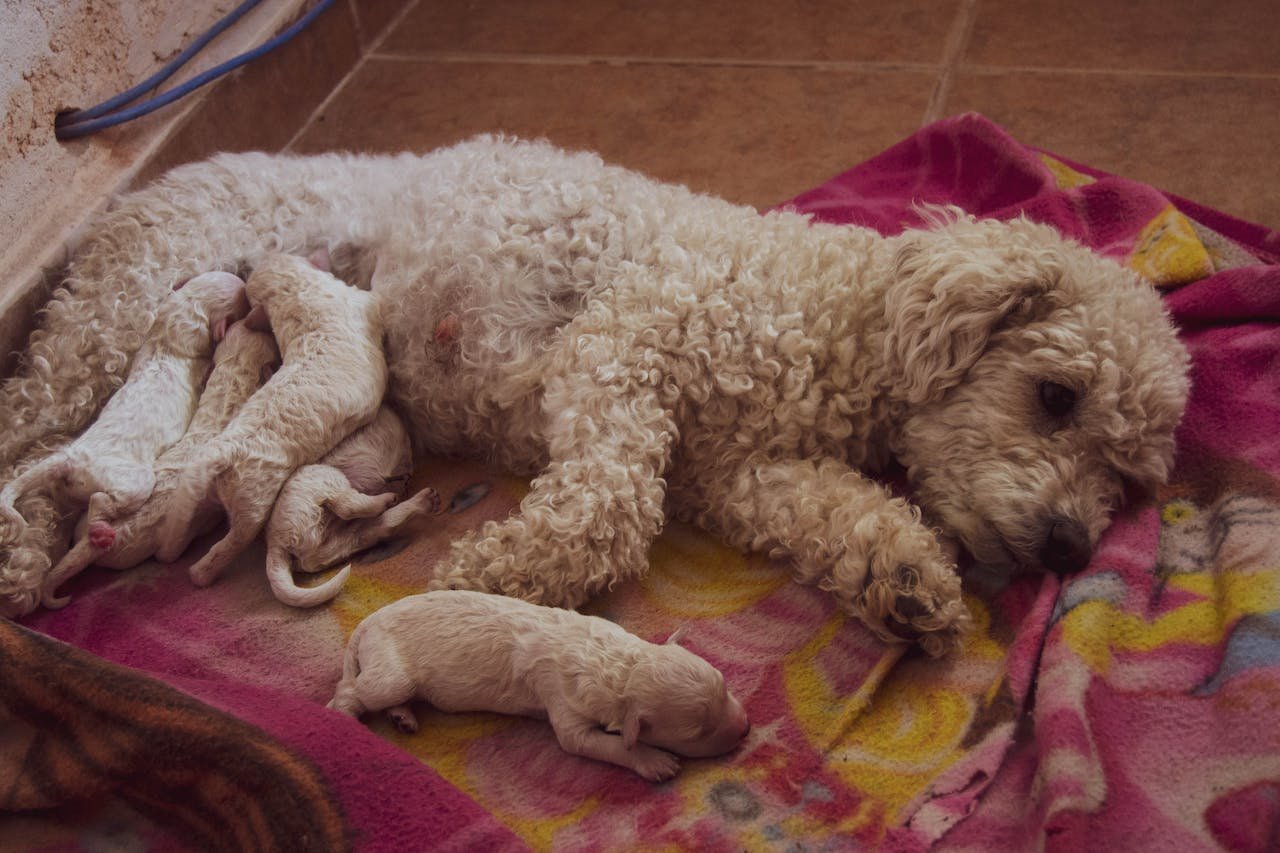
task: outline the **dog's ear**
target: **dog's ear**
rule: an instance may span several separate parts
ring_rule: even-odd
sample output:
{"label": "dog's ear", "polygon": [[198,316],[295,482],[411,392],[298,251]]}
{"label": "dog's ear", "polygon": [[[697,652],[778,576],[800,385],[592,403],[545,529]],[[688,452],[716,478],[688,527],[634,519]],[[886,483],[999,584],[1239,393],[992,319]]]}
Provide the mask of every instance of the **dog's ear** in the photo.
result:
{"label": "dog's ear", "polygon": [[962,216],[934,231],[907,232],[899,240],[894,260],[893,281],[884,297],[887,323],[883,352],[895,396],[914,406],[935,401],[958,382],[983,353],[991,336],[999,329],[1022,324],[1047,311],[1056,275],[1052,263],[1039,263],[1015,246],[999,246],[1006,224],[981,222]]}
{"label": "dog's ear", "polygon": [[266,308],[261,304],[254,305],[244,320],[245,326],[254,331],[271,333],[271,329],[269,317]]}
{"label": "dog's ear", "polygon": [[639,736],[647,724],[635,703],[632,701],[629,705],[623,721],[621,733],[625,748],[629,750],[633,749],[639,741]]}
{"label": "dog's ear", "polygon": [[322,247],[308,255],[307,259],[310,264],[317,269],[326,272],[331,272],[332,262],[328,247]]}
{"label": "dog's ear", "polygon": [[687,625],[682,625],[673,632],[667,639],[663,645],[679,645],[686,635],[687,633]]}

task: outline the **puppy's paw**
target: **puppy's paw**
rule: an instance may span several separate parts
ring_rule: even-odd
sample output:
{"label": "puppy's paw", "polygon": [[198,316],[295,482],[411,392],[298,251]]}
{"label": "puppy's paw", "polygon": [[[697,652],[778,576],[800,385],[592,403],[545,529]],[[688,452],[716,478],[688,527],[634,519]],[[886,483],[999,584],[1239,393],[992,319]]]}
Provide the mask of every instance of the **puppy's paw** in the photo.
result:
{"label": "puppy's paw", "polygon": [[194,586],[202,588],[210,586],[217,578],[218,572],[203,559],[191,565],[188,571],[190,581]]}
{"label": "puppy's paw", "polygon": [[648,781],[655,782],[662,782],[674,777],[680,768],[678,757],[663,750],[641,744],[637,744],[633,749],[632,764],[632,769]]}
{"label": "puppy's paw", "polygon": [[411,497],[408,502],[414,503],[417,510],[423,514],[435,514],[439,512],[441,507],[441,499],[439,493],[433,488],[427,487],[420,490]]}
{"label": "puppy's paw", "polygon": [[116,537],[116,530],[108,523],[100,519],[91,523],[88,530],[88,538],[92,547],[99,550],[109,549],[114,544]]}
{"label": "puppy's paw", "polygon": [[419,729],[419,724],[409,705],[397,705],[387,709],[386,713],[388,717],[403,734],[415,734]]}

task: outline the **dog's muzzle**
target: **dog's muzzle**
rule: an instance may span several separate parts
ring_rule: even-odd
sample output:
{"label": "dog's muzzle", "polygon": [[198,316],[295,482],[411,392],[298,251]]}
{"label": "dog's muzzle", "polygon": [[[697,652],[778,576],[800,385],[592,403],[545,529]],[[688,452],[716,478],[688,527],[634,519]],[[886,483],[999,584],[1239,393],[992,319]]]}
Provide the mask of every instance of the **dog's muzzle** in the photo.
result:
{"label": "dog's muzzle", "polygon": [[1057,574],[1062,575],[1080,571],[1088,565],[1092,557],[1092,548],[1087,531],[1080,523],[1074,520],[1060,517],[1051,520],[1042,545],[1037,555],[1044,567]]}

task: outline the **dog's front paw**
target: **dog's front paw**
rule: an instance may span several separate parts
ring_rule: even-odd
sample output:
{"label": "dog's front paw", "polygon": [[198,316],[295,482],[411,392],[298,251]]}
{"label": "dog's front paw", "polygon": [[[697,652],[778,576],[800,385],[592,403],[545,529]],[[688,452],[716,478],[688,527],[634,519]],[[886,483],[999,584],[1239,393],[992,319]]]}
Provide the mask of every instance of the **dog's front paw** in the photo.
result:
{"label": "dog's front paw", "polygon": [[[875,581],[869,586],[866,609],[876,607],[884,629],[898,639],[917,642],[930,656],[938,657],[955,650],[970,625],[971,617],[961,598],[959,579],[949,561],[942,569],[905,565],[896,566],[888,581]],[[939,578],[932,587],[921,579],[930,571]],[[955,580],[954,584],[942,575],[944,571]]]}
{"label": "dog's front paw", "polygon": [[833,592],[848,611],[855,615],[883,640],[916,642],[931,656],[940,656],[957,648],[972,619],[962,599],[960,579],[953,560],[947,556],[932,532],[913,519],[910,523],[882,525],[864,563],[855,566],[847,556],[821,585]]}
{"label": "dog's front paw", "polygon": [[662,782],[674,777],[679,770],[680,766],[678,757],[663,750],[641,744],[637,744],[632,751],[632,769],[649,782]]}

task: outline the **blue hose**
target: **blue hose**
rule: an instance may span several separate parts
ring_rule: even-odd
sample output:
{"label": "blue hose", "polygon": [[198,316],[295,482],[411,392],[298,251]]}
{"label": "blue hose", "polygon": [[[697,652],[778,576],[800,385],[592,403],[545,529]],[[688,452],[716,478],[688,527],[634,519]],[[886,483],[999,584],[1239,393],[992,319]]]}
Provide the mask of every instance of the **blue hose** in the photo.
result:
{"label": "blue hose", "polygon": [[273,50],[291,39],[311,24],[316,18],[333,4],[334,0],[322,0],[288,28],[262,44],[198,75],[169,91],[126,108],[119,109],[166,80],[214,38],[258,4],[261,0],[246,0],[241,5],[228,14],[177,56],[149,78],[124,92],[90,108],[59,114],[55,120],[55,137],[59,140],[79,138],[148,114],[185,96],[200,87]]}

